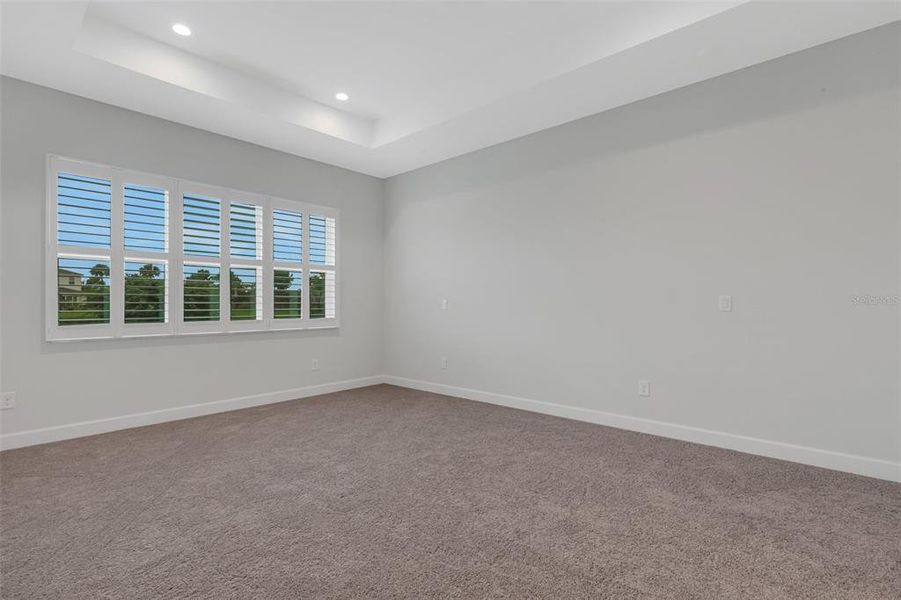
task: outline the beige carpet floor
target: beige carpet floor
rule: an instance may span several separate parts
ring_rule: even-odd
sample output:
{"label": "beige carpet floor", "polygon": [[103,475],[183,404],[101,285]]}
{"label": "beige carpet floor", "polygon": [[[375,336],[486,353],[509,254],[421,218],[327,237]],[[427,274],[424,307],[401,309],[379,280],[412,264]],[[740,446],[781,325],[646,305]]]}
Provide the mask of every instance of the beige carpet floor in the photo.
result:
{"label": "beige carpet floor", "polygon": [[1,593],[7,599],[156,598],[513,598],[896,599],[901,597],[901,485],[697,445],[388,386],[375,387],[6,452],[0,455]]}

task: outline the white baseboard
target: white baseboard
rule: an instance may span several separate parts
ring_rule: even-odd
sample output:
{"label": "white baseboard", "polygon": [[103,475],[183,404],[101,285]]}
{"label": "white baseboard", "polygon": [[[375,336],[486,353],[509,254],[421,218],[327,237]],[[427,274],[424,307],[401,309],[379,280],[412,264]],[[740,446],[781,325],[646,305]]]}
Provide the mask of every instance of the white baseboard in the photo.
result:
{"label": "white baseboard", "polygon": [[383,383],[384,376],[371,376],[362,378],[340,381],[272,392],[140,413],[6,434],[0,437],[0,449],[5,450],[93,435],[229,411],[341,391]]}
{"label": "white baseboard", "polygon": [[386,375],[360,378],[210,402],[7,434],[0,436],[0,449],[5,450],[81,437],[302,398],[384,383],[545,414],[718,447],[892,481],[901,482],[901,463],[681,425],[529,399],[414,379]]}
{"label": "white baseboard", "polygon": [[535,412],[660,436],[805,464],[897,482],[901,482],[901,463],[880,459],[837,452],[681,425],[540,401],[448,385],[393,376],[385,376],[382,381],[394,385]]}

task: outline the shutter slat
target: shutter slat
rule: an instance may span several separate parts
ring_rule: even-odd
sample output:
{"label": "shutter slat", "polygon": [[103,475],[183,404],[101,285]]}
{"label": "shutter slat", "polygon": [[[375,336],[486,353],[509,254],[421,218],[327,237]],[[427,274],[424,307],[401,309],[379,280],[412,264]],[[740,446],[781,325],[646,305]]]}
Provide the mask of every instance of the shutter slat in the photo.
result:
{"label": "shutter slat", "polygon": [[184,264],[183,293],[183,310],[184,320],[192,322],[201,321],[219,321],[220,317],[219,272],[219,267],[212,266]]}
{"label": "shutter slat", "polygon": [[[168,204],[168,192],[164,189],[132,184],[126,184],[124,190],[124,244],[126,249],[157,252],[166,252],[168,248],[167,222]],[[146,237],[148,233],[156,234],[152,237]],[[140,217],[139,221],[128,217]]]}
{"label": "shutter slat", "polygon": [[69,258],[59,257],[57,261],[57,322],[59,326],[100,324],[108,324],[110,315],[110,298],[109,283],[110,261],[106,260]]}
{"label": "shutter slat", "polygon": [[309,219],[309,249],[310,263],[316,265],[331,266],[335,266],[336,250],[336,226],[334,218],[312,215]]}
{"label": "shutter slat", "polygon": [[262,208],[257,205],[233,202],[230,206],[230,217],[229,221],[230,229],[230,256],[257,259],[262,258]]}
{"label": "shutter slat", "polygon": [[142,261],[125,261],[124,266],[124,284],[125,324],[140,323],[167,323],[167,305],[166,264],[162,262]]}
{"label": "shutter slat", "polygon": [[302,213],[280,209],[273,210],[273,259],[277,261],[298,263],[302,262]]}
{"label": "shutter slat", "polygon": [[274,269],[273,274],[273,318],[278,319],[297,319],[302,318],[302,291],[303,275],[301,270]]}
{"label": "shutter slat", "polygon": [[309,273],[310,319],[327,318],[334,318],[336,315],[336,307],[335,284],[334,273],[325,271],[312,271]]}
{"label": "shutter slat", "polygon": [[221,247],[221,204],[219,199],[192,194],[183,194],[184,214],[201,218],[192,219],[185,217],[183,232],[183,249],[186,254],[206,256],[219,256]]}
{"label": "shutter slat", "polygon": [[230,269],[229,291],[230,301],[230,317],[232,321],[251,320],[262,320],[262,287],[258,284],[260,280],[260,268],[235,268]]}
{"label": "shutter slat", "polygon": [[[109,180],[80,176],[62,172],[57,174],[57,243],[66,245],[99,248],[110,248],[111,240],[111,216],[112,186]],[[82,227],[92,227],[100,231],[86,231]]]}

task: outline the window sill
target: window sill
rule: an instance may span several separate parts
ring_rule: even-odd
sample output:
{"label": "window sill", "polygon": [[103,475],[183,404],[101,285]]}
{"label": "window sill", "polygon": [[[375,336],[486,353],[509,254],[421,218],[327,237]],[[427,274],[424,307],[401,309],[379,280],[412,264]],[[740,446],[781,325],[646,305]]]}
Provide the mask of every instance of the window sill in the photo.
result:
{"label": "window sill", "polygon": [[335,330],[339,329],[339,323],[327,323],[320,325],[307,325],[300,327],[280,327],[260,329],[246,329],[227,331],[189,331],[178,333],[128,333],[116,336],[90,336],[66,337],[45,337],[45,342],[55,344],[59,343],[126,340],[145,339],[171,339],[222,336],[238,336],[246,334],[301,332],[306,331]]}

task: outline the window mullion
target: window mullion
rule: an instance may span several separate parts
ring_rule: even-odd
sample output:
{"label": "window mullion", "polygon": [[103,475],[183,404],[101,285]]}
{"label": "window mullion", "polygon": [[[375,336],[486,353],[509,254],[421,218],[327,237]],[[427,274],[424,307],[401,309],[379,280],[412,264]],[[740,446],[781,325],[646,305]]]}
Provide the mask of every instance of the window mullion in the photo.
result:
{"label": "window mullion", "polygon": [[224,194],[220,201],[220,301],[220,327],[222,331],[228,331],[231,327],[231,270],[230,217],[230,202]]}
{"label": "window mullion", "polygon": [[273,222],[271,201],[267,198],[263,206],[261,240],[262,276],[263,327],[269,329],[274,320],[274,277],[272,244],[273,240]]}
{"label": "window mullion", "polygon": [[124,192],[125,181],[122,171],[113,168],[111,175],[112,199],[110,210],[111,223],[110,272],[109,282],[110,292],[110,323],[113,337],[121,336],[124,325]]}
{"label": "window mullion", "polygon": [[170,261],[170,270],[172,274],[169,285],[169,310],[176,334],[182,333],[183,329],[184,310],[183,305],[183,282],[184,272],[182,232],[183,204],[179,182],[175,180],[171,191],[168,205],[169,225],[169,236],[168,245]]}
{"label": "window mullion", "polygon": [[303,212],[302,222],[301,227],[302,231],[301,240],[302,255],[301,259],[303,268],[301,272],[302,276],[302,313],[301,317],[304,327],[308,326],[311,322],[310,317],[310,299],[309,276],[310,263],[309,260],[309,230],[310,208],[305,206]]}

